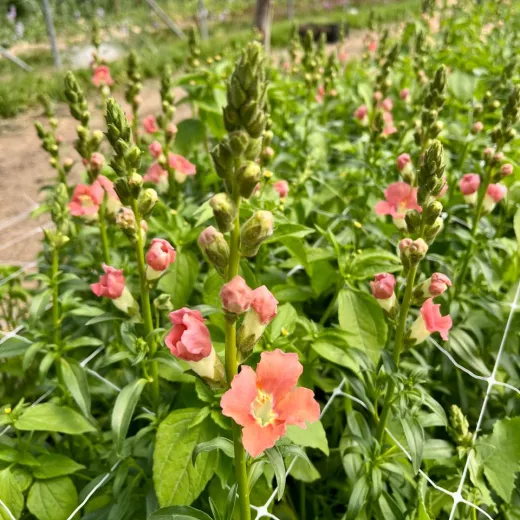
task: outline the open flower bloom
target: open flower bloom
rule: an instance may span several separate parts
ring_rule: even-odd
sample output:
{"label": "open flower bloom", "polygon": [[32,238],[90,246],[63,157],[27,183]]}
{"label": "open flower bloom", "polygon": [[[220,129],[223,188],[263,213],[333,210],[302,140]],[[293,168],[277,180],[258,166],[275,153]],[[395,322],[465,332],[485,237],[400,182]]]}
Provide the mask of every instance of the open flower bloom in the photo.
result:
{"label": "open flower bloom", "polygon": [[151,155],[156,159],[161,155],[162,151],[162,145],[156,140],[154,140],[149,146],[148,148]]}
{"label": "open flower bloom", "polygon": [[147,266],[146,275],[148,280],[155,280],[161,276],[171,263],[175,262],[177,253],[168,241],[160,238],[154,238],[146,255],[146,260]]}
{"label": "open flower bloom", "polygon": [[417,202],[417,188],[413,188],[405,182],[400,181],[395,183],[390,184],[385,191],[385,201],[381,201],[376,204],[375,209],[376,214],[381,215],[392,215],[395,226],[401,229],[406,229],[405,217],[407,210],[414,209],[421,213],[422,209]]}
{"label": "open flower bloom", "polygon": [[384,111],[383,114],[384,126],[383,131],[383,135],[386,136],[392,135],[398,131],[396,127],[395,126],[392,114],[388,111]]}
{"label": "open flower bloom", "polygon": [[143,121],[143,126],[146,132],[151,134],[159,131],[155,116],[151,115],[146,117]]}
{"label": "open flower bloom", "polygon": [[370,53],[374,53],[377,50],[378,46],[378,42],[375,40],[371,40],[368,44],[367,48]]}
{"label": "open flower bloom", "polygon": [[106,204],[107,210],[109,214],[114,215],[117,213],[121,206],[120,200],[113,186],[113,182],[106,177],[102,175],[98,175],[96,182],[99,183],[107,195]]}
{"label": "open flower bloom", "polygon": [[97,87],[105,86],[109,86],[113,85],[114,81],[111,77],[110,70],[107,65],[99,65],[94,69],[92,79],[93,84]]}
{"label": "open flower bloom", "polygon": [[114,305],[123,312],[132,315],[138,314],[139,308],[137,303],[126,286],[123,271],[104,264],[102,266],[105,274],[101,276],[98,282],[91,285],[91,289],[96,296],[101,297],[106,297],[112,300]]}
{"label": "open flower bloom", "polygon": [[323,85],[319,85],[317,89],[317,92],[315,97],[315,101],[320,104],[323,103],[324,98],[326,93]]}
{"label": "open flower bloom", "polygon": [[392,313],[397,307],[397,299],[394,291],[396,283],[395,277],[389,273],[381,273],[375,275],[374,280],[370,282],[372,294],[377,300],[378,304],[388,313]]}
{"label": "open flower bloom", "polygon": [[281,198],[286,198],[289,192],[289,185],[287,181],[285,180],[282,180],[278,181],[273,184],[273,188],[276,190],[280,197]]}
{"label": "open flower bloom", "polygon": [[241,276],[237,275],[230,281],[222,286],[220,293],[223,309],[230,313],[239,315],[249,310],[253,299],[253,291],[247,285],[245,281]]}
{"label": "open flower bloom", "polygon": [[477,200],[479,186],[481,181],[479,175],[475,173],[469,173],[464,175],[459,182],[459,187],[463,195],[466,202],[471,205],[475,204]]}
{"label": "open flower bloom", "polygon": [[506,195],[507,193],[507,187],[502,184],[490,184],[485,195],[483,204],[483,208],[486,213],[492,212],[498,202],[499,203]]}
{"label": "open flower bloom", "polygon": [[432,274],[432,276],[415,287],[413,295],[416,301],[438,296],[443,294],[448,288],[452,286],[452,283],[449,277],[445,274],[436,272]]}
{"label": "open flower bloom", "polygon": [[393,108],[393,102],[391,98],[385,98],[381,103],[381,107],[384,111],[389,112],[391,112]]}
{"label": "open flower bloom", "polygon": [[410,329],[410,340],[415,344],[421,343],[429,337],[433,332],[439,332],[443,340],[447,340],[449,332],[452,326],[452,318],[448,315],[442,316],[440,312],[440,304],[433,304],[433,298],[430,298],[425,301],[420,310],[420,314]]}
{"label": "open flower bloom", "polygon": [[176,182],[181,183],[185,182],[187,176],[191,176],[196,174],[196,169],[195,165],[182,156],[177,154],[169,153],[168,158],[168,162],[169,166],[175,170],[175,178]]}
{"label": "open flower bloom", "polygon": [[354,113],[354,117],[360,121],[362,122],[366,122],[367,117],[368,113],[368,109],[367,105],[362,105],[358,107]]}
{"label": "open flower bloom", "polygon": [[164,193],[168,188],[168,172],[164,169],[161,166],[158,162],[154,162],[148,169],[146,173],[143,177],[144,182],[151,182],[157,184],[157,189],[160,193]]}
{"label": "open flower bloom", "polygon": [[312,423],[320,419],[320,408],[311,390],[301,387],[295,387],[303,369],[296,353],[285,353],[278,349],[271,352],[263,352],[255,372],[250,366],[243,365],[239,374],[236,375],[231,383],[231,388],[221,398],[222,413],[243,427],[243,446],[252,457],[256,457],[275,445],[276,441],[286,434],[287,425],[296,425],[306,429],[306,422]]}
{"label": "open flower bloom", "polygon": [[245,358],[249,352],[250,353],[254,346],[264,333],[266,327],[274,318],[277,314],[277,309],[278,301],[265,285],[252,290],[252,296],[251,307],[246,314],[242,323],[238,336],[238,348]]}
{"label": "open flower bloom", "polygon": [[96,181],[91,185],[78,184],[75,188],[71,200],[68,205],[70,213],[74,216],[81,217],[87,220],[93,220],[97,218],[99,207],[103,200],[104,192],[100,183]]}
{"label": "open flower bloom", "polygon": [[166,345],[174,356],[187,362],[191,369],[200,376],[215,381],[219,381],[223,379],[223,369],[222,364],[213,347],[209,331],[205,324],[202,316],[199,311],[184,307],[169,314],[169,318],[173,326],[165,340]]}
{"label": "open flower bloom", "polygon": [[406,101],[409,99],[410,91],[408,88],[404,88],[401,90],[399,95],[401,100]]}

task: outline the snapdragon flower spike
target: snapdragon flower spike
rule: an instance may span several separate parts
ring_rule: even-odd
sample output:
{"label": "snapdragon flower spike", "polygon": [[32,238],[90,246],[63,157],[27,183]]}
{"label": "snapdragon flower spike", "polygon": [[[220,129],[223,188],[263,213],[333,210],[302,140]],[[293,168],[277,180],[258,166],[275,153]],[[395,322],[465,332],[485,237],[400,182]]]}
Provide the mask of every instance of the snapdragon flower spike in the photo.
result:
{"label": "snapdragon flower spike", "polygon": [[104,193],[101,184],[96,181],[92,185],[78,184],[75,188],[71,200],[68,205],[69,210],[72,215],[77,217],[81,217],[86,220],[95,220],[98,215],[99,208],[103,200]]}
{"label": "snapdragon flower spike", "polygon": [[245,359],[250,353],[258,341],[262,336],[267,326],[274,318],[277,314],[278,301],[265,285],[252,290],[252,295],[251,306],[245,316],[238,334],[238,349],[242,355],[242,359]]}
{"label": "snapdragon flower spike", "polygon": [[243,364],[239,374],[234,377],[230,389],[221,397],[222,414],[231,418],[242,427],[242,439],[245,450],[253,457],[259,457],[265,450],[274,446],[277,440],[284,436],[288,425],[296,425],[305,429],[307,424],[319,420],[320,408],[311,390],[296,386],[298,379],[304,371],[296,353],[285,353],[278,349],[271,352],[263,352],[255,372],[251,367]]}
{"label": "snapdragon flower spike", "polygon": [[147,266],[146,275],[148,280],[155,280],[161,276],[165,272],[169,265],[175,262],[177,253],[171,244],[166,240],[158,238],[154,238],[145,257]]}
{"label": "snapdragon flower spike", "polygon": [[452,283],[449,277],[445,274],[436,272],[429,278],[416,286],[413,294],[415,303],[420,302],[430,298],[442,295],[448,288],[452,286]]}
{"label": "snapdragon flower spike", "polygon": [[185,182],[187,176],[191,176],[196,174],[196,166],[188,160],[182,156],[174,153],[169,153],[168,158],[168,162],[169,166],[175,170],[174,176],[177,183],[181,184]]}
{"label": "snapdragon flower spike", "polygon": [[139,306],[126,286],[123,271],[102,263],[105,274],[101,276],[98,282],[90,285],[91,289],[94,294],[99,297],[106,297],[112,300],[114,305],[123,312],[132,316],[139,314]]}
{"label": "snapdragon flower spike", "polygon": [[235,315],[239,315],[249,310],[253,299],[253,290],[247,286],[247,284],[241,276],[237,275],[229,282],[223,285],[219,295],[222,302],[223,309],[228,313]]}
{"label": "snapdragon flower spike", "polygon": [[405,182],[400,181],[395,183],[391,183],[385,191],[385,201],[380,201],[376,204],[375,209],[376,214],[381,215],[391,215],[394,223],[398,229],[406,230],[406,221],[405,223],[406,212],[411,209],[421,212],[422,209],[417,202],[417,188],[413,188]]}
{"label": "snapdragon flower spike", "polygon": [[442,316],[440,312],[440,304],[434,304],[433,298],[428,298],[421,307],[419,316],[412,326],[408,334],[407,343],[414,345],[419,344],[426,340],[432,333],[439,332],[443,340],[447,341],[452,324],[452,318],[448,315]]}
{"label": "snapdragon flower spike", "polygon": [[191,369],[201,377],[214,382],[218,382],[223,380],[224,373],[222,364],[212,344],[209,331],[200,312],[185,307],[168,314],[173,327],[165,338],[165,344],[174,356],[187,362]]}
{"label": "snapdragon flower spike", "polygon": [[477,202],[478,192],[481,180],[479,175],[475,173],[464,174],[459,183],[459,187],[463,195],[465,200],[467,204],[473,205]]}
{"label": "snapdragon flower spike", "polygon": [[374,280],[370,282],[372,294],[376,299],[378,303],[384,311],[390,315],[395,315],[397,308],[397,300],[394,290],[395,292],[396,279],[392,274],[386,273],[375,274]]}
{"label": "snapdragon flower spike", "polygon": [[492,212],[495,207],[507,194],[507,187],[502,184],[489,184],[483,203],[483,209],[486,214]]}
{"label": "snapdragon flower spike", "polygon": [[161,193],[167,192],[168,186],[168,173],[158,162],[154,162],[148,169],[146,173],[143,177],[143,181],[153,183],[157,185],[157,190]]}

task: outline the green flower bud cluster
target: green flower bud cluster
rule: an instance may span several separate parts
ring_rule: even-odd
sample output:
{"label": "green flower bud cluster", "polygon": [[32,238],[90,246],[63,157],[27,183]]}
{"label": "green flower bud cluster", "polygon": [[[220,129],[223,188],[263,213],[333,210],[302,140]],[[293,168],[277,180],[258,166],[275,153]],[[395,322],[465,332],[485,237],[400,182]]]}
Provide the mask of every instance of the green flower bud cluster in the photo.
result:
{"label": "green flower bud cluster", "polygon": [[512,90],[503,109],[502,116],[500,123],[495,127],[491,133],[491,137],[496,146],[500,149],[515,138],[516,134],[514,127],[518,121],[520,110],[520,87],[516,85]]}
{"label": "green flower bud cluster", "polygon": [[380,35],[377,49],[376,62],[380,62],[384,59],[387,52],[389,41],[389,32],[388,28],[385,28],[381,31]]}
{"label": "green flower bud cluster", "polygon": [[327,58],[326,49],[327,37],[326,33],[322,32],[321,31],[320,36],[318,42],[316,53],[316,57],[318,61],[319,66],[323,66],[325,63]]}
{"label": "green flower bud cluster", "polygon": [[191,69],[196,69],[200,67],[200,50],[199,37],[196,28],[191,27],[188,33],[188,42],[189,54],[187,59],[186,68]]}
{"label": "green flower bud cluster", "polygon": [[[51,163],[55,168],[57,165],[57,161],[59,154],[59,144],[57,140],[55,135],[54,130],[46,130],[40,122],[36,120],[35,125],[36,132],[42,143],[42,147],[51,157]],[[56,161],[52,161],[53,158]]]}
{"label": "green flower bud cluster", "polygon": [[168,125],[172,120],[176,110],[174,103],[172,76],[172,71],[169,66],[165,66],[161,76],[161,84],[160,91],[162,107],[162,114],[159,115],[157,119],[159,125],[165,133],[165,139],[169,142],[173,139],[173,135],[167,132]]}
{"label": "green flower bud cluster", "polygon": [[92,22],[91,35],[91,42],[94,47],[98,50],[100,46],[101,42],[101,38],[99,22],[97,18],[94,18]]}
{"label": "green flower bud cluster", "polygon": [[66,233],[68,229],[68,222],[69,218],[68,203],[69,199],[67,187],[64,183],[58,183],[54,192],[51,207],[51,218],[56,228],[56,232]]}
{"label": "green flower bud cluster", "polygon": [[325,68],[324,73],[324,87],[326,95],[330,95],[336,88],[337,78],[339,70],[339,65],[336,53],[331,53],[328,57]]}
{"label": "green flower bud cluster", "polygon": [[42,106],[45,116],[50,119],[55,118],[56,114],[55,109],[55,104],[51,98],[47,95],[43,93],[38,93],[38,100]]}
{"label": "green flower bud cluster", "polygon": [[416,33],[414,45],[413,62],[413,68],[416,75],[418,81],[422,81],[422,74],[424,70],[426,63],[427,51],[425,43],[425,35],[424,30],[418,29]]}
{"label": "green flower bud cluster", "polygon": [[466,417],[458,406],[452,405],[450,409],[450,418],[448,430],[453,439],[459,446],[467,448],[471,447],[473,443],[473,436],[469,429],[469,424]]}
{"label": "green flower bud cluster", "polygon": [[314,41],[314,34],[310,29],[306,34],[303,43],[303,51],[302,64],[305,81],[309,89],[314,90],[319,81],[320,77],[318,72],[319,66],[319,62],[316,47]]}
{"label": "green flower bud cluster", "polygon": [[395,44],[382,59],[382,63],[379,69],[379,72],[375,84],[375,91],[381,92],[384,98],[386,96],[391,86],[391,82],[389,78],[390,72],[396,61],[399,54],[400,49],[398,44]]}
{"label": "green flower bud cluster", "polygon": [[423,104],[421,115],[421,121],[416,126],[414,137],[415,142],[418,146],[425,147],[430,139],[434,139],[440,134],[443,129],[443,124],[437,120],[439,111],[442,107],[446,99],[444,92],[447,80],[445,65],[442,65],[436,72],[434,78],[430,83],[427,89]]}
{"label": "green flower bud cluster", "polygon": [[138,57],[135,51],[131,51],[127,60],[127,73],[128,79],[125,94],[125,99],[132,107],[134,112],[136,112],[140,103],[139,95],[142,88],[142,76],[140,70]]}
{"label": "green flower bud cluster", "polygon": [[294,68],[296,66],[298,57],[302,50],[302,48],[299,36],[299,28],[297,24],[293,24],[291,32],[291,35],[289,47],[289,52],[291,59],[291,61]]}
{"label": "green flower bud cluster", "polygon": [[443,147],[439,141],[435,139],[425,154],[424,159],[418,174],[418,190],[417,197],[418,203],[422,208],[422,213],[412,210],[408,211],[406,217],[407,228],[410,233],[422,231],[422,235],[427,243],[431,244],[437,235],[443,228],[443,221],[441,215],[443,208],[442,203],[437,200],[442,191],[445,186],[445,181],[444,176],[445,168]]}

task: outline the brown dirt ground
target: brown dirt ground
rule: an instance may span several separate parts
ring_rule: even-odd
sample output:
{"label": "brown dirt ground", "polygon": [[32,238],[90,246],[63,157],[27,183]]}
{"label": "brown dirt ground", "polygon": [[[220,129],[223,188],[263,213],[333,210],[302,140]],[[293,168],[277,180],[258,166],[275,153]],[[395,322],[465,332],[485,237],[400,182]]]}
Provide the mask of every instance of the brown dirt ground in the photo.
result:
{"label": "brown dirt ground", "polygon": [[[23,265],[34,260],[40,248],[41,228],[49,222],[49,215],[43,215],[35,219],[22,217],[42,200],[40,189],[53,178],[56,172],[49,166],[47,154],[42,150],[33,125],[35,120],[41,117],[41,110],[32,110],[12,119],[0,120],[0,264]],[[78,158],[73,146],[77,122],[70,116],[67,105],[59,104],[56,108],[59,121],[59,133],[63,139],[61,150],[62,157]],[[142,92],[143,104],[140,111],[141,118],[158,113],[160,106],[159,85],[157,80],[146,81]],[[366,31],[354,31],[345,42],[345,47],[351,59],[361,55]],[[91,101],[91,109],[93,113],[92,128],[103,128],[102,113]],[[183,104],[176,112],[176,121],[189,117],[189,108]],[[79,181],[81,174],[81,167],[77,164],[70,174],[71,181]],[[175,93],[177,99],[183,95],[181,89],[177,89]],[[122,102],[121,93],[116,93],[115,97]],[[20,215],[18,222],[9,222],[12,218],[16,219]]]}

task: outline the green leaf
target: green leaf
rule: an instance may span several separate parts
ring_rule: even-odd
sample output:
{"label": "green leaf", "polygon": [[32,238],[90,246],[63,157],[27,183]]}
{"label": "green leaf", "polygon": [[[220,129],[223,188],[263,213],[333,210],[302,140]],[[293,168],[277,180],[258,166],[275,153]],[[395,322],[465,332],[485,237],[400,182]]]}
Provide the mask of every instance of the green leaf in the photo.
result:
{"label": "green leaf", "polygon": [[294,478],[301,481],[308,483],[313,482],[321,478],[320,474],[314,465],[309,461],[299,458],[297,458],[294,463],[291,470],[290,475]]}
{"label": "green leaf", "polygon": [[188,301],[194,288],[199,272],[199,261],[197,257],[193,252],[184,250],[178,255],[176,261],[172,266],[170,271],[160,279],[158,286],[159,290],[170,294],[175,309],[182,308]]}
{"label": "green leaf", "polygon": [[431,520],[431,519],[426,509],[426,507],[422,499],[421,498],[417,512],[417,520]]}
{"label": "green leaf", "polygon": [[214,438],[214,428],[209,420],[190,429],[189,427],[199,409],[189,408],[173,411],[160,425],[157,432],[154,454],[153,477],[156,494],[161,507],[184,504],[191,504],[200,494],[213,475],[217,467],[218,453],[214,451],[207,453],[201,453],[197,458],[195,465],[192,464],[192,454],[196,446]]}
{"label": "green leaf", "polygon": [[306,430],[297,426],[287,426],[287,436],[292,442],[300,446],[319,449],[326,455],[329,456],[329,448],[326,434],[321,421],[317,421],[307,425]]}
{"label": "green leaf", "polygon": [[187,506],[174,506],[163,508],[153,513],[149,517],[150,520],[212,520],[210,516],[203,512],[194,508]]}
{"label": "green leaf", "polygon": [[[0,471],[0,498],[13,514],[16,519],[20,519],[24,504],[24,498],[22,492],[16,479],[9,468],[6,468]],[[13,520],[7,512],[0,504],[0,520]]]}
{"label": "green leaf", "polygon": [[78,495],[75,487],[72,481],[69,477],[62,477],[53,479],[40,481],[36,481],[30,489],[27,501],[27,506],[30,512],[40,520],[67,520],[78,504]]}
{"label": "green leaf", "polygon": [[357,480],[354,486],[349,502],[346,516],[344,520],[356,520],[364,505],[365,504],[369,489],[367,481],[367,476],[363,475],[360,479]]}
{"label": "green leaf", "polygon": [[206,135],[204,124],[198,119],[186,119],[177,124],[178,130],[175,140],[174,146],[174,150],[178,153],[184,156],[188,156],[196,147],[205,141]]}
{"label": "green leaf", "polygon": [[299,224],[289,223],[283,223],[279,224],[275,224],[275,228],[273,234],[263,242],[266,243],[271,243],[276,242],[288,237],[302,238],[312,233],[314,233],[314,229]]}
{"label": "green leaf", "polygon": [[447,80],[448,88],[457,99],[464,102],[471,100],[476,87],[477,79],[473,76],[459,70],[455,70],[450,73]]}
{"label": "green leaf", "polygon": [[196,460],[196,459],[199,454],[213,451],[218,450],[222,450],[229,458],[234,458],[234,446],[232,441],[226,438],[222,437],[217,437],[209,441],[198,444],[193,451],[192,460],[194,465]]}
{"label": "green leaf", "polygon": [[82,305],[78,307],[69,311],[70,316],[71,315],[85,317],[96,317],[105,314],[105,312],[102,308],[85,305]]}
{"label": "green leaf", "polygon": [[483,468],[485,476],[491,486],[502,499],[507,502],[511,502],[513,490],[515,489],[515,476],[516,472],[520,471],[520,417],[516,417],[511,419],[507,418],[496,422],[493,429],[493,433],[479,439],[476,446],[477,456]]}
{"label": "green leaf", "polygon": [[356,373],[359,369],[358,364],[351,356],[348,352],[322,339],[318,338],[315,342],[311,344],[311,348],[321,357],[329,361],[350,369]]}
{"label": "green leaf", "polygon": [[405,417],[400,420],[406,438],[410,454],[412,458],[412,463],[415,473],[419,471],[423,457],[424,441],[424,430],[415,417]]}
{"label": "green leaf", "polygon": [[518,244],[518,248],[520,251],[520,209],[518,209],[514,217],[514,229]]}
{"label": "green leaf", "polygon": [[117,397],[112,414],[111,426],[114,434],[116,446],[116,451],[120,451],[127,434],[130,423],[141,394],[148,381],[143,378],[136,380],[124,387]]}
{"label": "green leaf", "polygon": [[96,324],[101,323],[112,321],[122,321],[123,319],[122,317],[118,316],[115,314],[108,312],[110,313],[104,313],[100,315],[98,315],[87,321],[85,325],[88,326]]}
{"label": "green leaf", "polygon": [[40,431],[59,432],[74,435],[96,431],[96,428],[84,417],[77,412],[70,408],[65,406],[59,406],[53,403],[43,403],[28,408],[15,422],[15,427],[20,430],[29,431]]}
{"label": "green leaf", "polygon": [[30,309],[30,317],[33,319],[38,319],[44,313],[46,308],[50,301],[51,295],[51,290],[47,289],[36,295],[32,299]]}
{"label": "green leaf", "polygon": [[297,312],[290,303],[286,303],[278,307],[277,315],[270,324],[270,335],[271,341],[275,341],[282,333],[283,328],[288,334],[293,333],[298,315]]}
{"label": "green leaf", "polygon": [[266,450],[265,453],[269,461],[271,466],[274,471],[277,483],[277,494],[278,500],[281,500],[284,494],[286,482],[286,473],[284,461],[279,449],[276,446]]}
{"label": "green leaf", "polygon": [[60,358],[60,368],[62,379],[65,385],[84,415],[90,416],[91,400],[87,378],[85,370],[76,362],[69,363],[64,358]]}
{"label": "green leaf", "polygon": [[351,347],[355,347],[363,350],[376,365],[381,355],[381,350],[385,347],[388,329],[383,312],[373,297],[365,293],[344,288],[339,294],[338,299],[339,311],[338,309],[340,327],[347,332],[347,340]]}
{"label": "green leaf", "polygon": [[396,272],[402,270],[402,264],[399,258],[395,255],[382,249],[375,249],[371,250],[366,250],[355,256],[349,267],[349,273],[355,278],[361,279],[372,278],[375,274],[383,272]]}
{"label": "green leaf", "polygon": [[18,356],[24,354],[27,350],[32,344],[31,341],[22,337],[12,337],[0,344],[0,358],[9,358]]}
{"label": "green leaf", "polygon": [[59,477],[72,474],[85,468],[85,466],[79,464],[67,456],[59,454],[53,454],[49,453],[41,456],[37,459],[40,465],[33,470],[34,477],[40,479],[47,479]]}
{"label": "green leaf", "polygon": [[87,346],[92,347],[97,347],[102,345],[105,343],[101,339],[93,337],[81,337],[73,339],[66,341],[66,350]]}

